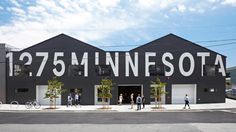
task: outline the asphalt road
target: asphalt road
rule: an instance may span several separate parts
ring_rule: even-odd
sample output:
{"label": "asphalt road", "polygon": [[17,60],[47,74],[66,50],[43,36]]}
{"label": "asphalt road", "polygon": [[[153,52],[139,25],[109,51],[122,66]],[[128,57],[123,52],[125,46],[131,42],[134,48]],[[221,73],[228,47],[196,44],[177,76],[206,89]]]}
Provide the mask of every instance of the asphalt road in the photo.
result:
{"label": "asphalt road", "polygon": [[235,109],[231,109],[229,110],[206,111],[194,112],[146,112],[124,113],[113,112],[93,113],[85,113],[75,112],[71,113],[65,112],[58,113],[60,112],[50,113],[41,112],[35,113],[28,113],[0,112],[0,124],[162,124],[169,123],[167,124],[199,123],[236,123],[236,116]]}

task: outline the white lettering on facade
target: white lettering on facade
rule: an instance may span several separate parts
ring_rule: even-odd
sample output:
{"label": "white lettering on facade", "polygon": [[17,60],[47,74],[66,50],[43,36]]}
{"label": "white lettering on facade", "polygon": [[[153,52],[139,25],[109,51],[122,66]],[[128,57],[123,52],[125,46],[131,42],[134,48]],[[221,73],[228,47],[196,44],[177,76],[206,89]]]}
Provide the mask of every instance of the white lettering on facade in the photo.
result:
{"label": "white lettering on facade", "polygon": [[95,65],[99,65],[99,52],[95,52]]}
{"label": "white lettering on facade", "polygon": [[[194,58],[192,54],[188,52],[183,53],[179,58],[179,60],[180,61],[174,60],[178,62],[178,65],[174,66],[176,65],[170,62],[175,59],[172,53],[168,52],[167,52],[162,55],[162,57],[161,62],[166,66],[167,66],[169,70],[165,70],[165,76],[172,76],[176,70],[174,68],[178,66],[179,70],[182,75],[187,77],[192,75],[195,69],[195,62]],[[125,61],[125,76],[128,77],[131,75],[130,68],[132,71],[134,76],[137,77],[139,76],[139,56],[138,52],[134,52],[133,55],[133,60],[129,52],[126,52],[124,57]],[[65,72],[66,69],[64,60],[60,57],[64,57],[64,52],[55,52],[54,55],[54,59],[52,63],[56,66],[52,71],[57,76],[63,76]],[[117,52],[114,53],[114,57],[112,60],[111,53],[107,51],[106,56],[106,65],[110,65],[112,69],[115,76],[118,77],[119,75],[119,53]],[[79,62],[75,52],[71,52],[71,65],[83,65],[84,67],[84,76],[87,77],[88,75],[88,65],[89,57],[88,52],[84,52],[80,64]],[[146,77],[150,76],[149,70],[151,65],[155,66],[156,62],[156,52],[145,52],[145,61],[145,73],[144,73]],[[42,61],[40,65],[36,74],[34,74],[38,77],[41,76],[45,66],[49,57],[49,53],[47,52],[36,52],[36,57],[43,57]],[[209,52],[198,52],[197,51],[196,56],[201,58],[201,63],[199,67],[199,69],[201,65],[201,76],[203,76],[203,68],[205,64],[206,66],[206,58],[211,56]],[[224,76],[226,75],[225,70],[224,64],[222,56],[217,54],[216,56],[214,65],[219,65],[219,67],[218,71]],[[33,59],[31,54],[27,52],[23,52],[25,53],[20,54],[19,60],[22,61],[26,60],[24,58],[28,59],[25,63],[24,65],[30,65],[33,63]],[[11,52],[7,53],[6,58],[8,58],[9,64],[9,76],[13,76],[13,54],[14,53]],[[95,52],[95,65],[99,65],[99,52]],[[185,59],[189,60],[189,69],[184,69],[184,61]],[[61,69],[57,69],[58,64],[60,68]],[[32,75],[32,71],[29,75],[29,76]]]}
{"label": "white lettering on facade", "polygon": [[125,54],[125,76],[129,77],[127,76],[131,75],[129,74],[129,70],[130,66],[132,70],[135,77],[136,76],[137,78],[138,74],[138,52],[135,52],[134,55],[134,64],[129,53],[127,51]]}
{"label": "white lettering on facade", "polygon": [[55,66],[60,65],[61,66],[61,70],[57,70],[56,66],[53,70],[54,75],[58,76],[62,76],[64,74],[65,70],[65,64],[63,60],[57,58],[65,56],[64,55],[64,53],[62,52],[55,52],[54,55],[53,63]]}
{"label": "white lettering on facade", "polygon": [[[88,52],[84,52],[81,62],[81,65],[85,66],[84,67],[84,76],[87,77],[88,75]],[[71,65],[79,65],[79,63],[75,52],[72,52],[71,57],[72,61],[71,59]]]}
{"label": "white lettering on facade", "polygon": [[210,54],[209,52],[198,52],[197,55],[199,57],[201,57],[201,76],[203,76],[203,68],[205,64],[205,58],[211,55]]}
{"label": "white lettering on facade", "polygon": [[[194,58],[193,58],[192,54],[191,54],[187,52],[183,53],[180,57],[179,62],[179,68],[180,72],[183,76],[187,76],[186,77],[191,75],[193,73],[195,66]],[[183,61],[186,57],[187,58],[190,60],[190,67],[188,71],[185,71],[183,67],[184,63],[183,65]]]}
{"label": "white lettering on facade", "polygon": [[25,52],[21,54],[19,60],[23,61],[25,57],[29,59],[28,60],[24,65],[31,65],[32,61],[32,57],[30,53],[26,52]]}
{"label": "white lettering on facade", "polygon": [[155,57],[156,55],[156,53],[154,52],[145,52],[145,76],[150,76],[149,69],[149,68],[151,65],[155,65],[155,62],[151,62],[149,61],[149,57]]}
{"label": "white lettering on facade", "polygon": [[165,76],[172,76],[172,75],[174,72],[174,68],[173,64],[172,64],[165,59],[168,58],[171,60],[175,59],[174,58],[172,54],[168,52],[167,52],[163,54],[162,59],[163,64],[169,67],[170,69],[170,71],[165,71]]}
{"label": "white lettering on facade", "polygon": [[72,52],[71,55],[71,65],[79,65],[79,63],[75,52]]}
{"label": "white lettering on facade", "polygon": [[115,76],[118,77],[119,75],[119,53],[117,52],[115,52],[115,65],[112,59],[111,55],[108,51],[106,54],[106,65],[110,65],[112,69]]}
{"label": "white lettering on facade", "polygon": [[42,73],[46,63],[48,59],[48,52],[36,52],[36,56],[37,56],[43,57],[43,59],[41,63],[37,73],[36,76],[39,76],[37,77],[41,76]]}
{"label": "white lettering on facade", "polygon": [[221,55],[219,55],[217,54],[215,61],[215,65],[219,65],[220,66],[218,70],[218,72],[222,73],[222,76],[226,76],[225,70],[223,62]]}
{"label": "white lettering on facade", "polygon": [[13,76],[13,52],[10,52],[6,54],[6,58],[8,58],[9,64],[9,76]]}
{"label": "white lettering on facade", "polygon": [[84,65],[84,76],[87,77],[88,75],[88,52],[85,52],[83,55],[81,63],[81,65]]}

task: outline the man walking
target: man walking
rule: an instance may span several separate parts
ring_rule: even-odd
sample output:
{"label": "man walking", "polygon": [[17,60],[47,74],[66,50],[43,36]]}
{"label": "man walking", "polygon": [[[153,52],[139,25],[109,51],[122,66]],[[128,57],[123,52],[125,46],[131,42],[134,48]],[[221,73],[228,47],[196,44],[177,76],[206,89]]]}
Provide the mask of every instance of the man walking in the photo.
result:
{"label": "man walking", "polygon": [[70,93],[67,98],[67,108],[69,105],[72,106],[72,101],[73,99],[71,93]]}
{"label": "man walking", "polygon": [[75,95],[75,106],[77,107],[79,103],[79,94],[77,92]]}
{"label": "man walking", "polygon": [[184,98],[185,103],[184,110],[186,108],[186,104],[190,110],[189,102],[189,98],[187,94],[186,94]]}
{"label": "man walking", "polygon": [[137,110],[141,110],[141,107],[142,99],[139,93],[136,99],[137,106]]}

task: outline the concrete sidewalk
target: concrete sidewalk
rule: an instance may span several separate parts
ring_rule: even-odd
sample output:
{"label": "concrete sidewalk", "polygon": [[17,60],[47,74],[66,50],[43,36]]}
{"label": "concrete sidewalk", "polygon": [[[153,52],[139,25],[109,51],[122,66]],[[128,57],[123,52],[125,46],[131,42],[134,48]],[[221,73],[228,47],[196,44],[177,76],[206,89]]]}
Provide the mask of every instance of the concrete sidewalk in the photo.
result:
{"label": "concrete sidewalk", "polygon": [[49,109],[48,110],[49,106],[42,106],[38,109],[33,108],[29,109],[27,109],[26,110],[25,105],[14,105],[4,104],[0,105],[0,110],[1,112],[18,111],[27,112],[25,111],[32,112],[52,112],[50,111],[57,112],[64,112],[68,111],[73,112],[141,112],[154,112],[161,111],[165,112],[172,111],[190,111],[188,112],[199,110],[204,110],[219,109],[223,109],[236,108],[236,100],[228,99],[226,99],[226,103],[221,103],[201,104],[190,104],[191,109],[183,109],[184,104],[169,104],[161,105],[165,108],[163,109],[161,109],[155,110],[151,108],[155,105],[146,105],[145,109],[143,109],[139,111],[136,110],[137,106],[135,105],[134,104],[134,109],[129,108],[132,106],[128,105],[110,105],[111,109],[107,110],[104,110],[98,109],[102,107],[101,105],[82,105],[77,107],[73,106],[71,107],[67,107],[63,105],[57,106],[57,109],[52,109],[54,110]]}

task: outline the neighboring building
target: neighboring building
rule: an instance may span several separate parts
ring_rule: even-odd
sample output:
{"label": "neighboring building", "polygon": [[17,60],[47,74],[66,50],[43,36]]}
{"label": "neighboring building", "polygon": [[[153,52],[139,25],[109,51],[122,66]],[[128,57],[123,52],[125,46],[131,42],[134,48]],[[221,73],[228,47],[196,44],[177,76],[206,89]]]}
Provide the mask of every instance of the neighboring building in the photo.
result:
{"label": "neighboring building", "polygon": [[[47,87],[47,81],[54,76],[58,76],[58,79],[64,83],[63,89],[73,92],[78,88],[81,93],[81,104],[100,104],[101,100],[97,95],[98,91],[97,88],[102,78],[107,77],[113,80],[114,84],[112,92],[113,98],[109,99],[110,104],[117,104],[119,94],[123,93],[124,103],[129,103],[130,94],[134,92],[136,98],[138,93],[145,95],[147,103],[151,103],[153,100],[150,96],[151,81],[155,80],[158,75],[162,81],[167,83],[165,90],[169,93],[161,98],[164,104],[172,104],[183,103],[184,95],[188,94],[190,98],[190,103],[220,103],[225,102],[225,77],[226,57],[204,47],[198,45],[172,34],[163,37],[136,48],[129,51],[115,51],[109,52],[95,47],[66,35],[61,34],[52,38],[30,47],[20,51],[7,52],[7,59],[3,59],[6,53],[1,49],[1,58],[0,73],[1,89],[0,93],[2,98],[6,97],[7,104],[14,99],[23,104],[29,100],[36,99],[42,104],[47,104],[50,102],[44,97]],[[58,104],[66,104],[68,93],[64,93],[57,101]],[[5,76],[4,70],[7,71]]]}
{"label": "neighboring building", "polygon": [[234,67],[227,68],[227,73],[231,74],[230,75],[229,80],[230,85],[229,83],[230,88],[235,88],[236,90],[236,66]]}

